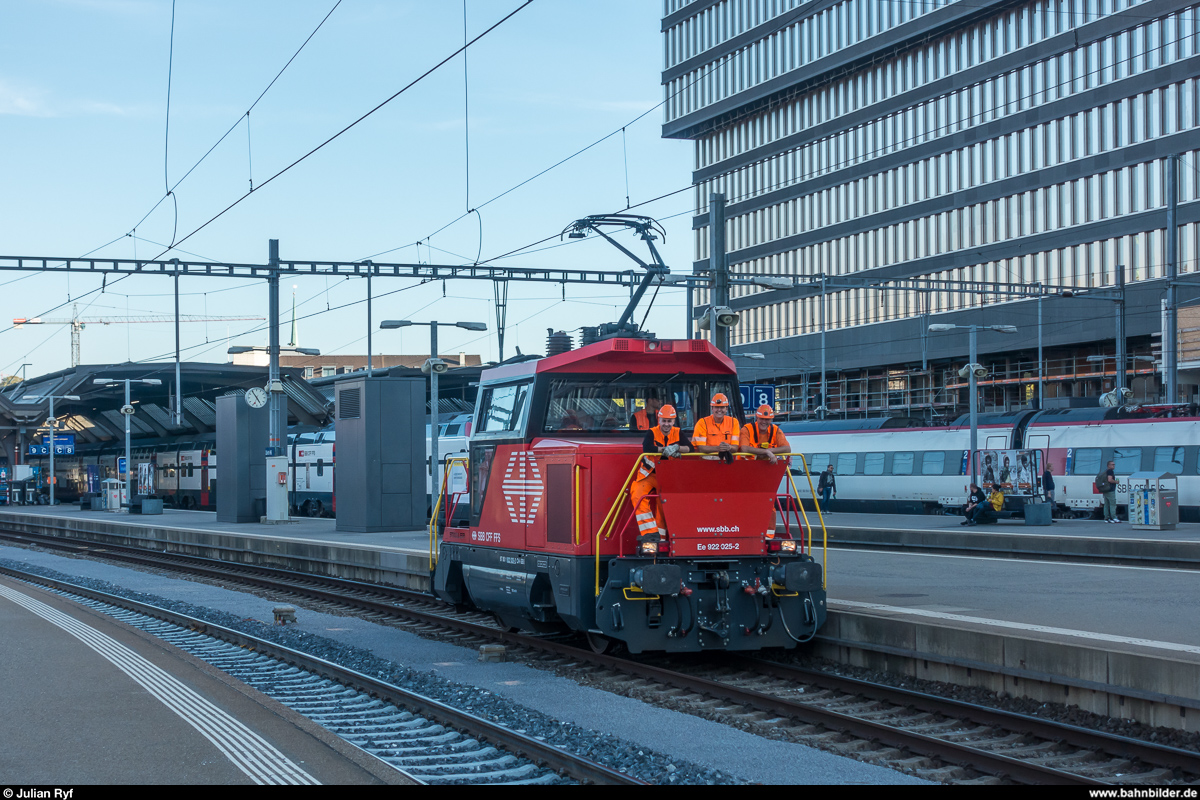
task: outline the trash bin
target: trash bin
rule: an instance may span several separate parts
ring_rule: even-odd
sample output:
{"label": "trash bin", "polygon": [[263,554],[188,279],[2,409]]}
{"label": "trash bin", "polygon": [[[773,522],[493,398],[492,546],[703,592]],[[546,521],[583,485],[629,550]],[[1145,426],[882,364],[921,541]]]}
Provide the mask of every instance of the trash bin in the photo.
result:
{"label": "trash bin", "polygon": [[1179,520],[1178,501],[1178,478],[1169,472],[1144,471],[1132,473],[1129,478],[1129,520],[1133,529],[1156,530],[1174,530]]}
{"label": "trash bin", "polygon": [[106,510],[113,512],[121,512],[122,508],[122,502],[124,491],[123,487],[124,483],[118,479],[107,479],[102,481],[104,494],[106,501]]}

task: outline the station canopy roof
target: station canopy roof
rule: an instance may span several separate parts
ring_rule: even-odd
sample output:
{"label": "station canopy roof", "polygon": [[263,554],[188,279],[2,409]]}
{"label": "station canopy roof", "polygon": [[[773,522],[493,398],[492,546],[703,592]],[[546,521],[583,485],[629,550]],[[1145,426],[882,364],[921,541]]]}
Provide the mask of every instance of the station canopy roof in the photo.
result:
{"label": "station canopy roof", "polygon": [[[146,364],[84,365],[38,377],[6,387],[0,393],[0,417],[5,425],[29,425],[31,429],[44,423],[49,414],[49,396],[79,396],[79,400],[55,399],[55,416],[60,420],[59,433],[75,433],[81,442],[101,442],[124,438],[124,418],[119,410],[124,404],[124,383],[108,385],[96,384],[96,378],[161,380],[161,385],[131,384],[131,403],[137,411],[129,418],[134,438],[186,436],[216,432],[216,398],[226,395],[242,395],[249,388],[267,386],[268,368],[257,366],[182,362],[181,368],[182,396],[182,424],[177,424],[172,414],[176,391],[174,362]],[[323,426],[331,420],[332,407],[325,396],[304,380],[302,369],[281,368],[280,375],[287,400],[289,424]]]}

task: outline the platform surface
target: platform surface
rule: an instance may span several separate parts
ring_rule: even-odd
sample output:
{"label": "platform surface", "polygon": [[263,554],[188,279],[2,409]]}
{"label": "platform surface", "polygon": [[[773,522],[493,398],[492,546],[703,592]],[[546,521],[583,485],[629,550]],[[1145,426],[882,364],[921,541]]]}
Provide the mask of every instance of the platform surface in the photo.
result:
{"label": "platform surface", "polygon": [[74,784],[159,784],[244,785],[283,783],[372,784],[407,782],[406,777],[335,737],[281,705],[170,646],[51,593],[0,576],[0,624],[5,644],[0,650],[0,683],[4,688],[4,713],[0,715],[0,774],[7,783],[66,786]]}

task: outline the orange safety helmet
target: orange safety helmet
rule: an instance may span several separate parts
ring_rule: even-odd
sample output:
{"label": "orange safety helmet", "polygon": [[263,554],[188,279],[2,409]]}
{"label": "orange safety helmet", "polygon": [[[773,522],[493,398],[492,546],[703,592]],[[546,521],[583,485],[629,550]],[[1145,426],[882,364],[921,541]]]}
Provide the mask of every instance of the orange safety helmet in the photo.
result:
{"label": "orange safety helmet", "polygon": [[669,404],[665,404],[657,411],[657,416],[659,420],[667,419],[674,420],[678,417],[675,408]]}
{"label": "orange safety helmet", "polygon": [[716,393],[712,398],[710,405],[713,407],[723,407],[728,408],[729,406],[728,398],[722,393]]}
{"label": "orange safety helmet", "polygon": [[771,406],[767,404],[761,404],[756,411],[756,418],[760,420],[765,420],[769,421],[774,419],[775,414]]}

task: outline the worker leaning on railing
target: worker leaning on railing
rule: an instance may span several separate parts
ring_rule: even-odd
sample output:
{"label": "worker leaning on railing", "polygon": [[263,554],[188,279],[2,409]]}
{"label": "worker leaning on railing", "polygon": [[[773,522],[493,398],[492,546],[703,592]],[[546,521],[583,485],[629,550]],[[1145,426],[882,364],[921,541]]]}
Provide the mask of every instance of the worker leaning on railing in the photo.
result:
{"label": "worker leaning on railing", "polygon": [[691,452],[693,448],[690,439],[676,427],[677,413],[672,405],[663,405],[657,412],[658,424],[647,433],[643,441],[643,452],[649,454],[644,457],[638,469],[637,478],[630,487],[630,494],[640,537],[657,535],[656,542],[666,538],[666,527],[660,504],[648,495],[658,491],[657,477],[654,473],[659,457],[677,458],[683,453]]}
{"label": "worker leaning on railing", "polygon": [[757,410],[754,423],[742,426],[740,434],[740,452],[754,455],[761,460],[766,460],[773,464],[779,460],[779,455],[790,452],[790,444],[778,425],[773,424],[774,412],[770,405],[762,404]]}
{"label": "worker leaning on railing", "polygon": [[692,440],[697,452],[716,454],[722,460],[731,464],[740,445],[740,427],[738,421],[729,414],[729,401],[723,393],[716,393],[712,398],[710,405],[712,414],[698,421],[693,429]]}

